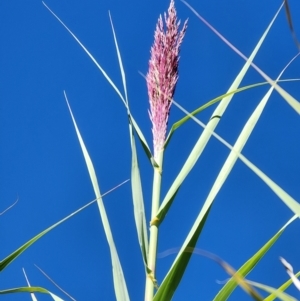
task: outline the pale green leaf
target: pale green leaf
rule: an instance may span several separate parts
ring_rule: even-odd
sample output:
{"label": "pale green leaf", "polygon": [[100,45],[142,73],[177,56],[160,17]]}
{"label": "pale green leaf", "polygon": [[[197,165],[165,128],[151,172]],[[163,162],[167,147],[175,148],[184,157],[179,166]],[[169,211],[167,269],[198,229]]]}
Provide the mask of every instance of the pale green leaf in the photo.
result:
{"label": "pale green leaf", "polygon": [[[212,133],[218,124],[219,121],[225,111],[231,100],[234,94],[229,94],[237,89],[250,66],[252,62],[263,42],[276,18],[279,12],[277,12],[256,46],[248,60],[241,70],[229,89],[227,93],[229,95],[222,99],[218,106],[213,113],[211,118],[200,137],[196,143],[187,160],[168,191],[160,206],[157,216],[158,224],[163,220],[178,190],[186,177],[194,166],[205,147],[211,137]],[[189,112],[188,116],[192,117]],[[174,105],[177,103],[173,101]],[[217,116],[219,118],[213,118]]]}
{"label": "pale green leaf", "polygon": [[[232,151],[229,155],[220,172],[204,204],[196,220],[174,262],[157,293],[159,294],[156,301],[161,300],[170,300],[178,285],[183,274],[188,263],[189,257],[186,261],[187,255],[183,255],[186,250],[191,247],[191,243],[194,244],[195,240],[197,240],[203,227],[206,218],[216,196],[226,179],[233,167],[238,157],[235,151]],[[241,151],[249,137],[263,110],[270,96],[273,89],[271,87],[253,113],[245,125],[236,142],[233,149]],[[220,114],[214,114],[219,116],[224,112],[221,107],[219,111]],[[281,76],[285,69],[284,69],[279,76]],[[172,277],[175,273],[176,278]],[[216,111],[217,111],[222,102],[221,102]],[[205,129],[209,127],[209,123]],[[209,136],[211,136],[211,132],[209,132]],[[272,25],[274,18],[271,23]],[[158,216],[160,218],[159,213]]]}
{"label": "pale green leaf", "polygon": [[71,35],[82,48],[94,63],[102,73],[106,79],[110,84],[119,96],[123,102],[125,106],[127,106],[126,102],[123,97],[121,93],[109,76],[107,74],[103,68],[101,67],[93,56],[81,42],[75,35],[64,23],[43,1],[42,0],[43,5],[49,10],[49,11],[59,22]]}
{"label": "pale green leaf", "polygon": [[[101,72],[105,78],[113,88],[121,99],[128,111],[127,112],[131,120],[140,140],[145,151],[149,159],[154,166],[153,160],[150,149],[147,143],[145,138],[134,119],[129,110],[128,101],[123,96],[112,80],[105,71],[100,65],[94,57],[87,49],[83,44],[76,36],[64,23],[42,0],[43,5],[49,10],[49,11],[59,22],[70,34],[81,47]],[[122,80],[124,85],[124,83],[126,85],[126,81],[124,82],[124,78],[123,75],[125,74],[123,70],[121,69]],[[118,58],[120,59],[120,53],[117,47]],[[123,88],[127,97],[127,93],[126,86]]]}
{"label": "pale green leaf", "polygon": [[299,218],[300,216],[300,204],[285,191],[278,185],[265,174],[258,168],[245,157],[241,154],[238,154],[239,158],[258,176],[268,185],[271,189],[291,210],[293,212],[298,215]]}
{"label": "pale green leaf", "polygon": [[126,76],[123,65],[121,55],[120,53],[118,44],[114,28],[110,12],[109,11],[109,16],[112,29],[115,45],[118,58],[119,65],[120,69],[123,86],[125,95],[125,101],[128,108],[129,111],[128,102],[127,88],[126,81]]}
{"label": "pale green leaf", "polygon": [[[178,121],[173,124],[171,128],[167,138],[165,142],[164,148],[166,148],[174,132],[181,126],[191,119],[191,116],[194,116],[201,112],[207,108],[219,102],[224,98],[233,94],[235,94],[246,91],[253,88],[259,87],[270,83],[266,82],[260,82],[262,83],[251,84],[226,93],[215,98],[209,101],[203,105],[191,112],[190,115],[187,115]],[[300,79],[288,79],[284,80],[279,80],[276,82],[290,82],[299,81]],[[218,117],[219,118],[221,117],[219,116],[215,116],[214,118]]]}
{"label": "pale green leaf", "polygon": [[0,290],[0,294],[4,294],[19,293],[23,293],[27,292],[28,293],[32,293],[36,292],[48,294],[52,297],[54,301],[64,301],[64,300],[47,290],[41,287],[18,287],[20,288],[15,288],[3,290]]}
{"label": "pale green leaf", "polygon": [[100,189],[94,167],[83,140],[70,107],[65,91],[64,93],[65,97],[71,116],[75,129],[84,157],[90,177],[95,194],[97,199],[97,202],[102,222],[104,230],[106,236],[110,251],[112,264],[113,278],[114,286],[116,297],[118,301],[129,301],[129,297],[125,280],[120,262],[111,231],[109,222],[104,205],[100,192]]}
{"label": "pale green leaf", "polygon": [[144,205],[142,189],[140,174],[139,169],[136,149],[134,137],[132,130],[130,131],[131,137],[132,160],[131,175],[131,183],[132,195],[134,206],[134,214],[138,237],[139,242],[145,266],[147,266],[148,248],[149,248],[148,243],[148,230],[146,222]]}
{"label": "pale green leaf", "polygon": [[[251,66],[278,92],[295,111],[299,114],[300,114],[300,104],[296,99],[283,89],[265,73],[255,64],[251,61]],[[206,25],[226,44],[240,56],[246,61],[248,61],[248,58],[232,44],[223,36],[212,26],[198,13],[196,12],[194,8],[185,1],[181,0],[187,7],[189,7],[192,12]],[[285,3],[283,2],[279,9],[277,13],[277,15]]]}
{"label": "pale green leaf", "polygon": [[[294,215],[272,238],[265,244],[249,259],[239,268],[237,272],[242,276],[245,277],[257,264],[273,245],[278,239],[284,231],[297,217],[297,215]],[[233,291],[237,286],[236,282],[232,277],[223,287],[215,297],[212,301],[226,301]]]}
{"label": "pale green leaf", "polygon": [[[119,96],[126,107],[129,120],[129,122],[134,128],[150,161],[154,166],[152,155],[150,149],[142,132],[138,126],[130,112],[129,107],[127,96],[126,82],[126,78],[116,37],[111,17],[109,14],[118,58],[120,67],[122,80],[125,93],[125,99],[119,90],[111,79],[89,51],[87,49],[76,36],[64,23],[43,1],[44,5],[50,12],[63,26],[71,35],[82,48],[98,68],[102,73],[106,79],[116,92]],[[135,218],[139,239],[139,241],[142,246],[142,252],[145,261],[145,250],[147,250],[147,241],[146,243],[147,235],[146,228],[144,225],[145,223],[143,215],[144,207],[142,196],[141,183],[135,185],[133,195],[133,199],[135,208]],[[140,181],[140,177],[136,159],[136,162],[131,164],[135,166],[132,170],[133,175],[135,184]],[[131,140],[134,138],[131,126],[130,127],[130,134]],[[135,146],[131,145],[133,152],[136,152]],[[134,156],[136,158],[136,153]],[[139,222],[142,221],[142,224]]]}
{"label": "pale green leaf", "polygon": [[131,178],[131,183],[134,212],[135,222],[140,246],[145,266],[147,266],[148,246],[148,237],[145,213],[141,179],[140,174],[134,134],[133,127],[134,127],[139,137],[146,152],[150,153],[150,160],[151,154],[149,148],[143,135],[138,126],[134,120],[130,112],[127,94],[126,79],[126,75],[124,69],[120,52],[111,16],[109,13],[112,30],[119,63],[123,86],[125,95],[125,99],[127,106],[127,110],[129,117],[129,130],[131,146],[132,155]]}
{"label": "pale green leaf", "polygon": [[297,301],[297,299],[277,289],[260,283],[248,280],[246,280],[246,282],[253,286],[265,291],[274,295],[279,299],[283,301]]}
{"label": "pale green leaf", "polygon": [[[27,276],[24,268],[22,269],[27,283],[28,287],[31,287],[30,283]],[[30,293],[32,301],[37,301],[37,299],[34,294],[35,293]]]}
{"label": "pale green leaf", "polygon": [[[28,248],[46,234],[61,224],[77,214],[97,201],[98,200],[93,200],[67,216],[38,234],[24,244],[5,258],[4,259],[0,261],[0,272],[4,270],[8,265],[20,255]],[[125,181],[109,191],[102,195],[102,197],[107,194],[111,192],[113,190],[119,187],[128,181],[127,179],[126,181]]]}
{"label": "pale green leaf", "polygon": [[64,300],[54,294],[50,292],[49,293],[54,300],[57,301],[62,301]]}
{"label": "pale green leaf", "polygon": [[[277,290],[282,292],[286,290],[293,282],[292,279],[289,279],[289,280],[282,284]],[[264,301],[272,301],[276,299],[278,297],[274,294],[272,292],[269,296],[264,299]],[[300,272],[299,272],[294,276],[298,277],[300,276]]]}
{"label": "pale green leaf", "polygon": [[41,287],[17,287],[19,288],[14,288],[2,290],[0,290],[0,294],[20,293],[23,292],[33,293],[35,292],[44,293],[48,294],[48,290],[45,289]]}
{"label": "pale green leaf", "polygon": [[[241,161],[247,166],[259,177],[268,185],[271,189],[293,212],[299,216],[300,216],[300,204],[294,199],[278,185],[265,174],[251,162],[244,156],[240,153],[235,150],[233,146],[232,146],[225,140],[219,135],[212,131],[211,130],[211,134],[216,138],[223,144],[238,156]],[[193,116],[190,117],[197,123],[204,128],[208,127],[200,121],[200,120]],[[190,113],[181,106],[175,102],[173,103],[185,113],[188,114]]]}
{"label": "pale green leaf", "polygon": [[197,225],[194,224],[193,228],[193,235],[189,235],[187,238],[188,240],[188,244],[184,244],[180,251],[163,281],[159,287],[152,301],[167,301],[171,300],[175,291],[181,280],[185,270],[188,264],[193,252],[192,251],[196,244],[199,236],[206,221],[206,219],[209,213],[209,210],[207,210],[206,215],[202,218],[201,222]]}
{"label": "pale green leaf", "polygon": [[93,200],[93,201],[83,206],[58,222],[49,227],[35,236],[20,247],[5,258],[4,259],[0,261],[0,272],[5,269],[8,265],[20,255],[28,248],[47,233],[59,225],[75,215],[92,204],[96,202],[96,200]]}

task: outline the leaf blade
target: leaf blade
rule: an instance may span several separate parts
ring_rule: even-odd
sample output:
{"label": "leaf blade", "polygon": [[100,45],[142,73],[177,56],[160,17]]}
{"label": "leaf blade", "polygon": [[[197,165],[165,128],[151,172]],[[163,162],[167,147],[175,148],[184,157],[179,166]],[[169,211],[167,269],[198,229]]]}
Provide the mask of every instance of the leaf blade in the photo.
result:
{"label": "leaf blade", "polygon": [[100,188],[98,182],[95,170],[93,164],[83,140],[76,122],[74,117],[65,92],[64,93],[65,99],[67,103],[69,110],[73,123],[80,145],[87,167],[97,201],[98,206],[101,219],[104,230],[110,250],[112,267],[113,275],[113,280],[116,297],[118,301],[130,301],[125,280],[123,272],[115,244],[113,238],[109,222],[104,205],[100,192]]}
{"label": "leaf blade", "polygon": [[[195,244],[194,243],[198,239],[210,209],[217,195],[236,162],[238,158],[236,152],[240,153],[247,141],[261,115],[268,100],[273,90],[272,86],[262,99],[246,123],[241,132],[230,153],[220,171],[213,185],[195,222],[178,254],[162,284],[162,293],[159,294],[157,300],[170,300],[180,281],[173,277],[174,272],[178,276],[183,276],[184,270],[188,263],[190,256],[187,260],[183,260],[183,255],[187,248],[194,248]],[[279,79],[288,66],[289,66],[298,55],[291,60],[278,76]],[[217,299],[219,301],[225,299]],[[166,284],[164,284],[166,280]]]}
{"label": "leaf blade", "polygon": [[[250,67],[251,63],[255,57],[259,50],[266,37],[274,22],[277,16],[277,13],[270,23],[255,47],[250,56],[232,84],[228,90],[227,94],[230,94],[222,99],[222,100],[214,111],[211,118],[200,137],[196,143],[193,149],[181,170],[172,184],[167,193],[161,204],[157,215],[157,219],[161,222],[168,211],[171,205],[171,203],[174,199],[175,195],[188,174],[194,166],[205,147],[211,137],[212,133],[218,124],[220,118],[214,118],[214,116],[222,116],[229,104],[232,99],[233,95],[231,92],[236,90],[240,84],[246,73]],[[191,114],[186,114],[191,117]],[[173,101],[175,105],[177,103]]]}
{"label": "leaf blade", "polygon": [[132,154],[131,163],[131,186],[135,221],[138,239],[145,267],[147,266],[148,248],[148,234],[147,230],[145,213],[143,195],[142,186],[139,168],[135,139],[133,128],[134,128],[137,134],[146,153],[150,159],[152,155],[147,144],[146,140],[139,127],[136,123],[130,111],[127,93],[126,80],[126,75],[123,64],[121,54],[120,52],[116,35],[111,16],[110,12],[109,15],[110,20],[117,54],[123,86],[124,91],[125,95],[125,99],[127,106],[127,113],[129,117],[129,130],[131,150]]}
{"label": "leaf blade", "polygon": [[8,289],[4,290],[0,290],[0,294],[4,294],[19,293],[23,293],[25,292],[32,293],[36,292],[48,294],[52,297],[54,301],[64,301],[64,300],[47,290],[41,287],[20,287],[16,288]]}
{"label": "leaf blade", "polygon": [[[240,275],[244,277],[249,274],[262,258],[279,238],[281,235],[290,224],[296,219],[297,219],[297,215],[294,215],[277,233],[273,236],[250,258],[240,267],[237,271]],[[237,284],[233,278],[231,278],[223,287],[218,293],[213,300],[214,301],[226,301],[233,291],[237,286]]]}
{"label": "leaf blade", "polygon": [[[283,98],[299,115],[300,113],[300,103],[291,95],[282,88],[274,81],[264,72],[255,64],[251,61],[251,66],[267,81],[268,81],[270,85],[274,87],[274,88]],[[195,9],[184,0],[181,0],[197,17],[215,33],[219,38],[233,50],[241,57],[246,61],[249,59],[239,50],[223,36],[212,26],[198,13],[197,13]],[[276,17],[284,5],[284,2],[283,2],[276,14]]]}

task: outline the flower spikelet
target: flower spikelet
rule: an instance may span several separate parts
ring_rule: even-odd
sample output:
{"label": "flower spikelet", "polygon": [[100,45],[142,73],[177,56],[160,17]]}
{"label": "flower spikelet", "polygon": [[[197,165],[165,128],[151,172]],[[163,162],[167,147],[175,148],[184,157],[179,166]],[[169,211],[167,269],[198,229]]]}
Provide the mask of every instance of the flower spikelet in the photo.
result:
{"label": "flower spikelet", "polygon": [[165,27],[162,16],[160,16],[157,23],[154,38],[154,42],[150,52],[151,56],[149,62],[149,68],[146,79],[147,81],[148,95],[150,103],[150,109],[149,113],[153,128],[152,126],[154,150],[154,158],[157,158],[158,153],[162,150],[165,140],[168,120],[171,104],[171,100],[174,94],[178,77],[178,67],[180,46],[184,37],[187,27],[187,19],[185,22],[181,31],[179,31],[180,21],[177,21],[177,16],[174,4],[174,0],[171,1],[168,11],[168,14],[164,14]]}

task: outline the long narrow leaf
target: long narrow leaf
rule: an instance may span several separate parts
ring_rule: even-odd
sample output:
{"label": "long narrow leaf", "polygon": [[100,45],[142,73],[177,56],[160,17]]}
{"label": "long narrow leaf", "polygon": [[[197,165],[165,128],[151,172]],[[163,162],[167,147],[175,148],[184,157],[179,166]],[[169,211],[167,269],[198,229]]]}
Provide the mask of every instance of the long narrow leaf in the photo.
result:
{"label": "long narrow leaf", "polygon": [[144,204],[143,198],[141,181],[139,169],[136,149],[134,137],[132,130],[130,130],[131,138],[132,159],[131,176],[131,183],[132,195],[134,206],[134,213],[139,242],[144,262],[145,266],[147,266],[148,256],[148,230],[146,222]]}
{"label": "long narrow leaf", "polygon": [[180,251],[168,273],[154,296],[153,301],[168,301],[172,299],[174,293],[182,278],[183,274],[192,254],[191,250],[195,247],[199,236],[206,221],[206,219],[209,213],[208,209],[205,215],[195,229],[194,234],[191,238],[190,236],[189,244],[184,246]]}
{"label": "long narrow leaf", "polygon": [[149,160],[153,166],[153,167],[157,167],[158,165],[155,161],[153,156],[148,145],[144,136],[142,132],[131,114],[130,113],[129,119],[130,119],[129,121],[132,125],[134,129],[137,134],[143,148]]}
{"label": "long narrow leaf", "polygon": [[[43,4],[48,10],[59,22],[70,34],[85,52],[101,72],[105,78],[113,88],[121,99],[126,108],[128,109],[128,105],[127,100],[125,100],[123,96],[112,80],[105,71],[100,65],[94,57],[87,49],[83,44],[76,36],[64,23],[46,4],[42,1]],[[130,112],[129,116],[132,121],[133,125],[144,148],[148,157],[151,162],[153,161],[150,149],[147,143],[145,138],[142,133]],[[125,92],[127,93],[126,89]]]}
{"label": "long narrow leaf", "polygon": [[297,301],[297,299],[277,289],[260,283],[248,280],[246,282],[253,286],[265,291],[269,293],[270,293],[274,294],[277,298],[283,301]]}
{"label": "long narrow leaf", "polygon": [[[31,287],[30,283],[27,276],[24,268],[21,270],[23,270],[24,276],[26,280],[28,287]],[[37,299],[34,294],[35,293],[30,293],[32,300],[33,301],[37,301]]]}
{"label": "long narrow leaf", "polygon": [[[231,145],[224,139],[219,135],[211,131],[211,134],[229,149],[236,153],[240,160],[248,167],[269,186],[272,191],[289,207],[292,211],[300,217],[300,204],[278,185],[265,174],[257,167],[243,155],[235,150],[232,145]],[[198,119],[191,115],[192,119],[203,128],[207,128],[207,126]],[[173,101],[174,105],[175,105],[186,114],[191,114],[181,106],[177,102]]]}
{"label": "long narrow leaf", "polygon": [[[244,277],[249,273],[251,272],[251,271],[268,251],[278,239],[284,231],[284,230],[299,216],[295,215],[265,244],[249,259],[242,265],[240,269],[238,269],[238,273]],[[223,301],[227,300],[230,295],[237,286],[237,284],[235,280],[234,279],[230,279],[223,287],[215,297],[212,301]]]}
{"label": "long narrow leaf", "polygon": [[56,301],[65,301],[54,294],[47,290],[41,287],[18,287],[20,288],[15,288],[3,290],[0,290],[0,294],[5,294],[18,293],[22,293],[26,292],[28,293],[32,293],[36,292],[48,294]]}
{"label": "long narrow leaf", "polygon": [[[251,84],[226,93],[215,98],[209,101],[203,105],[196,109],[190,113],[193,117],[207,108],[219,102],[224,98],[233,94],[235,94],[246,91],[246,90],[262,86],[270,83],[266,82],[260,82],[262,83]],[[171,138],[171,137],[176,130],[186,122],[191,119],[189,114],[173,124],[171,128],[165,143],[165,149],[168,144]],[[284,80],[279,80],[276,82],[288,82],[299,81],[300,79],[288,79]]]}
{"label": "long narrow leaf", "polygon": [[125,106],[127,105],[121,93],[114,83],[102,67],[101,67],[93,56],[81,42],[76,36],[64,23],[43,1],[42,0],[43,5],[48,9],[48,10],[59,22],[71,35],[82,48],[85,52],[90,58],[102,73],[103,75],[113,88],[119,96],[123,102]]}
{"label": "long narrow leaf", "polygon": [[[152,155],[149,147],[144,136],[138,126],[130,112],[128,103],[127,94],[125,73],[123,67],[121,58],[112,21],[110,16],[114,39],[117,51],[118,58],[121,71],[122,80],[125,93],[125,100],[124,98],[119,90],[111,79],[89,51],[87,49],[76,36],[64,23],[43,1],[44,5],[49,11],[62,25],[71,35],[82,48],[102,73],[106,79],[113,88],[117,93],[126,107],[129,118],[130,126],[130,132],[131,142],[134,138],[133,133],[131,127],[132,124],[150,161],[154,166]],[[147,252],[147,232],[146,223],[147,222],[143,221],[144,217],[144,209],[141,186],[140,179],[140,177],[137,162],[137,156],[133,154],[133,160],[136,160],[132,164],[132,168],[133,180],[132,184],[134,187],[133,196],[135,212],[135,220],[136,222],[139,240],[142,250],[144,261],[146,261],[145,255]],[[136,152],[135,145],[131,145],[132,152]]]}
{"label": "long narrow leaf", "polygon": [[[139,130],[138,126],[132,124],[132,117],[130,112],[127,93],[126,80],[126,75],[124,69],[120,52],[112,20],[111,15],[109,14],[113,35],[119,63],[122,80],[125,96],[125,100],[127,104],[127,110],[129,117],[129,131],[131,146],[132,157],[131,174],[131,184],[134,212],[135,221],[138,237],[139,242],[145,266],[147,266],[148,246],[148,237],[146,221],[142,188],[136,148],[135,138],[133,128],[134,127]],[[141,132],[138,136],[141,136],[142,141],[146,141],[142,133]],[[143,145],[148,144],[145,142],[141,144]]]}
{"label": "long narrow leaf", "polygon": [[5,269],[8,265],[20,255],[28,248],[47,233],[76,214],[78,213],[92,204],[96,202],[96,200],[94,200],[74,212],[48,228],[38,234],[24,244],[12,253],[2,260],[0,262],[0,272]]}
{"label": "long narrow leaf", "polygon": [[[167,138],[165,142],[165,149],[168,144],[172,136],[175,131],[176,130],[186,122],[191,119],[190,116],[191,115],[194,116],[197,114],[201,112],[210,106],[219,102],[223,99],[229,96],[233,96],[233,95],[247,90],[253,88],[268,84],[267,82],[261,82],[263,83],[259,83],[250,85],[233,90],[229,89],[229,92],[228,92],[213,99],[209,101],[203,105],[193,111],[192,112],[173,124],[171,128]],[[221,118],[221,116],[218,117]]]}
{"label": "long narrow leaf", "polygon": [[[273,90],[273,87],[271,87],[252,114],[240,134],[233,148],[234,151],[231,151],[216,179],[214,184],[188,236],[183,245],[170,270],[164,280],[161,287],[164,292],[174,292],[179,282],[172,280],[172,274],[176,273],[177,277],[183,274],[188,262],[187,260],[182,260],[183,254],[187,248],[191,247],[191,243],[194,243],[195,239],[197,240],[200,234],[199,229],[203,229],[203,219],[205,220],[212,204],[238,158],[236,152],[240,153],[248,139],[258,120]],[[292,62],[297,56],[295,56],[282,71],[279,76],[278,79]]]}
{"label": "long narrow leaf", "polygon": [[[203,254],[217,263],[224,269],[226,273],[232,277],[237,284],[255,300],[258,300],[263,301],[262,297],[260,295],[249,283],[245,278],[244,280],[244,276],[234,269],[226,262],[217,256],[213,254],[206,252]],[[196,249],[195,254],[197,251]]]}
{"label": "long narrow leaf", "polygon": [[[55,228],[59,225],[66,221],[70,218],[74,216],[97,201],[97,199],[96,199],[83,206],[67,216],[38,234],[24,244],[5,258],[4,259],[0,261],[0,272],[5,269],[8,265],[20,255],[28,248],[47,233]],[[126,180],[109,191],[103,194],[102,197],[119,187],[125,183],[129,181],[127,180]]]}
{"label": "long narrow leaf", "polygon": [[90,177],[95,194],[97,199],[97,202],[102,222],[104,230],[106,236],[110,251],[112,264],[113,278],[114,286],[116,297],[118,301],[129,301],[129,297],[125,280],[123,272],[115,245],[110,227],[109,221],[107,216],[103,201],[101,196],[97,178],[93,164],[87,150],[79,130],[74,117],[71,109],[65,91],[64,94],[75,129],[84,157]]}
{"label": "long narrow leaf", "polygon": [[[233,278],[235,282],[255,300],[263,301],[263,299],[259,294],[247,281],[242,275],[226,262],[218,256],[210,252],[201,249],[195,248],[187,248],[185,252],[187,252],[199,255],[206,257],[211,260],[212,260],[223,268],[226,273]],[[174,252],[172,251],[174,250],[168,250],[170,251],[165,252],[169,254]]]}
{"label": "long narrow leaf", "polygon": [[[293,285],[293,283],[292,279],[289,279],[289,280],[282,284],[277,290],[278,291],[284,292],[292,283]],[[269,296],[264,299],[264,301],[272,301],[276,299],[278,297],[274,294],[272,292]],[[300,275],[300,271],[294,276],[299,277]]]}
{"label": "long narrow leaf", "polygon": [[239,154],[239,158],[258,176],[264,181],[279,198],[290,208],[293,213],[298,215],[299,218],[300,216],[300,204],[278,185],[259,169],[244,156],[241,154]]}
{"label": "long narrow leaf", "polygon": [[[221,117],[225,111],[231,100],[234,94],[231,94],[222,99],[215,111],[214,111],[210,120],[194,147],[184,165],[171,186],[166,195],[160,207],[157,218],[159,224],[164,218],[178,190],[186,177],[194,166],[205,147],[211,137],[212,133],[218,124]],[[246,73],[249,68],[252,61],[255,57],[264,40],[267,35],[279,12],[279,10],[272,20],[257,44],[248,60],[241,70],[229,89],[227,93],[235,91],[241,82]],[[193,116],[190,113],[186,115]],[[220,118],[213,118],[217,116]]]}
{"label": "long narrow leaf", "polygon": [[128,98],[127,89],[126,80],[126,76],[123,65],[121,55],[120,53],[118,44],[115,32],[114,27],[111,16],[110,12],[109,11],[109,15],[111,26],[114,39],[116,50],[119,64],[121,75],[123,86],[124,91],[125,95],[125,101],[127,105],[128,110],[129,109],[128,104]]}
{"label": "long narrow leaf", "polygon": [[[267,81],[268,81],[270,85],[274,87],[276,90],[286,101],[299,115],[300,113],[300,104],[296,99],[283,89],[256,65],[252,62],[251,61],[251,66]],[[185,1],[181,0],[197,17],[215,33],[219,38],[233,50],[246,61],[248,61],[248,58],[239,50],[223,36],[198,13],[197,13],[195,9]],[[283,2],[279,9],[280,11],[284,3]]]}

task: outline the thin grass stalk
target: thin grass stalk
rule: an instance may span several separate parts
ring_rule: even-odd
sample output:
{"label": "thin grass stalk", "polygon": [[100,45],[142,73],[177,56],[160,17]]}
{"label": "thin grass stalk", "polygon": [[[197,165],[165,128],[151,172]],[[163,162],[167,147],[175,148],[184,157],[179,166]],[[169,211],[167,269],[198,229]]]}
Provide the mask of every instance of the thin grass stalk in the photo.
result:
{"label": "thin grass stalk", "polygon": [[[156,266],[157,250],[158,238],[158,234],[159,230],[157,225],[152,225],[150,229],[150,241],[149,245],[148,266],[149,269],[148,274],[146,281],[145,296],[145,300],[153,300],[154,290],[157,286],[157,281],[155,276]],[[154,168],[153,182],[152,199],[151,220],[155,218],[157,214],[159,208],[160,202],[160,195],[162,175],[162,169],[161,167],[163,163],[163,150],[157,155],[157,162],[160,168]]]}
{"label": "thin grass stalk", "polygon": [[162,178],[162,170],[164,150],[169,113],[172,104],[171,100],[175,92],[176,85],[178,78],[179,50],[187,28],[187,20],[183,25],[183,29],[179,31],[180,20],[178,22],[174,1],[175,0],[171,0],[169,5],[168,12],[164,14],[164,21],[161,15],[157,22],[154,37],[154,41],[151,50],[151,56],[149,62],[149,69],[146,78],[150,108],[149,114],[152,124],[154,161],[155,160],[153,183],[150,237],[145,295],[145,300],[149,301],[153,300],[154,288],[158,286],[155,277],[158,237],[158,225],[152,223],[156,217],[160,206],[160,194]]}

